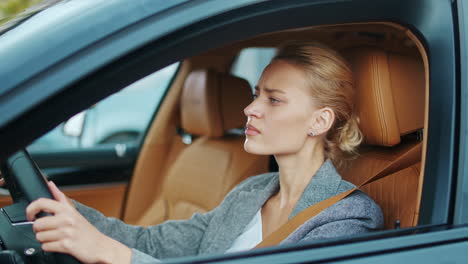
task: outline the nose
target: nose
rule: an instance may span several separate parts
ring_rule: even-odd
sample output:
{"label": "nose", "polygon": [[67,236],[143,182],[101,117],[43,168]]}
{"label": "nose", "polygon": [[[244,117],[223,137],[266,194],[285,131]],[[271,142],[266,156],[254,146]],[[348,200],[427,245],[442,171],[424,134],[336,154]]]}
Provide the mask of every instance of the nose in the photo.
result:
{"label": "nose", "polygon": [[262,116],[261,112],[260,112],[256,103],[256,100],[253,100],[244,110],[244,114],[248,117],[253,117],[253,116],[257,118],[261,118]]}

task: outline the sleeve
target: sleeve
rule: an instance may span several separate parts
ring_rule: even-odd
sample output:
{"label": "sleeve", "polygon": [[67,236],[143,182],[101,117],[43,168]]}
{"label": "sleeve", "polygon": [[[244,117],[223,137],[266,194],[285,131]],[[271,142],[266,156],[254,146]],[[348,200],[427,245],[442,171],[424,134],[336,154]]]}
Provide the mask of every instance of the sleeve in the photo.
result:
{"label": "sleeve", "polygon": [[99,212],[93,209],[74,201],[77,209],[80,213],[102,233],[124,244],[132,249],[132,263],[157,263],[157,258],[161,259],[172,257],[178,257],[192,255],[196,255],[201,241],[214,211],[203,214],[195,213],[191,219],[185,220],[168,221],[162,224],[148,227],[134,226],[126,224],[119,219],[106,217]]}
{"label": "sleeve", "polygon": [[148,227],[134,226],[126,224],[120,220],[115,218],[108,218],[96,210],[74,201],[77,210],[92,224],[102,233],[124,244],[132,249],[132,263],[157,263],[158,259],[177,257],[198,255],[199,248],[211,221],[214,216],[223,216],[235,200],[239,192],[250,188],[250,186],[258,182],[268,180],[273,173],[250,177],[243,181],[229,192],[218,207],[211,211],[203,214],[195,213],[189,220],[170,220],[158,225]]}

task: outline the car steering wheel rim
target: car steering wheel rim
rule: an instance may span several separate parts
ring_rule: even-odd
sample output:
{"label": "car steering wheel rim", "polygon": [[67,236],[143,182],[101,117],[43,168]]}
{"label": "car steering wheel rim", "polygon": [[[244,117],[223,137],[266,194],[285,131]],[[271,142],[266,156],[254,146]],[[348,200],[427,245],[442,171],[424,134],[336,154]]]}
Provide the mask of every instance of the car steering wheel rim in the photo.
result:
{"label": "car steering wheel rim", "polygon": [[[26,150],[21,150],[13,155],[7,160],[6,164],[7,176],[8,174],[7,184],[13,199],[16,202],[23,199],[30,203],[35,200],[41,198],[45,198],[54,199],[47,185],[47,180],[29,154]],[[65,264],[81,264],[78,260],[71,255],[59,253],[50,253],[54,256],[56,263]],[[37,217],[43,217],[51,214],[46,213],[42,212],[37,215]]]}

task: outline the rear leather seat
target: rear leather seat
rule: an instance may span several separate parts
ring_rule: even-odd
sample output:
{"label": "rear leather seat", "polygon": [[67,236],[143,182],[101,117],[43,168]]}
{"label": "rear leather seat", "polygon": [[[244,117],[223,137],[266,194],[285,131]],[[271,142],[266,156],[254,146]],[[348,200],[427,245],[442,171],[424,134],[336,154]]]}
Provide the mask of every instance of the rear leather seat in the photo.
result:
{"label": "rear leather seat", "polygon": [[[358,158],[350,162],[349,166],[340,170],[343,178],[355,184],[359,184],[395,159],[420,140],[415,134],[422,131],[424,124],[424,110],[425,90],[424,67],[420,59],[390,53],[377,48],[361,47],[342,52],[351,64],[354,74],[356,85],[356,104],[360,121],[360,127],[364,135],[364,143],[360,149]],[[420,162],[410,167],[361,188],[380,205],[384,213],[386,229],[394,228],[397,220],[401,227],[410,227],[417,224],[422,183],[420,172]]]}

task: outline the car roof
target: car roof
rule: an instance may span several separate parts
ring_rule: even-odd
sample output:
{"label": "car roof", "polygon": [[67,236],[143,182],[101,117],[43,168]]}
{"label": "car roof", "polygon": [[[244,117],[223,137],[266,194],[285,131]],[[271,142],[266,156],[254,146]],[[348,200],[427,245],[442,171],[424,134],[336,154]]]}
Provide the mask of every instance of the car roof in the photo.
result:
{"label": "car roof", "polygon": [[2,82],[0,89],[0,102],[4,96],[28,77],[45,69],[51,65],[90,44],[152,14],[161,12],[189,0],[141,0],[137,1],[115,0],[98,1],[90,0],[72,0],[60,2],[38,13],[0,36],[0,56],[2,60],[0,67],[0,78]]}
{"label": "car roof", "polygon": [[[39,12],[0,35],[0,58],[2,58],[0,65],[0,112],[5,113],[0,116],[0,127],[16,119],[26,109],[20,105],[25,104],[24,99],[20,99],[17,95],[28,93],[23,86],[27,86],[37,75],[48,71],[55,65],[93,44],[153,15],[159,15],[190,0],[141,0],[137,1],[121,0],[107,0],[103,1],[87,0],[69,0],[62,1]],[[28,95],[30,99],[28,103],[30,107],[37,104],[58,91],[44,89]],[[12,105],[18,106],[12,109]]]}

